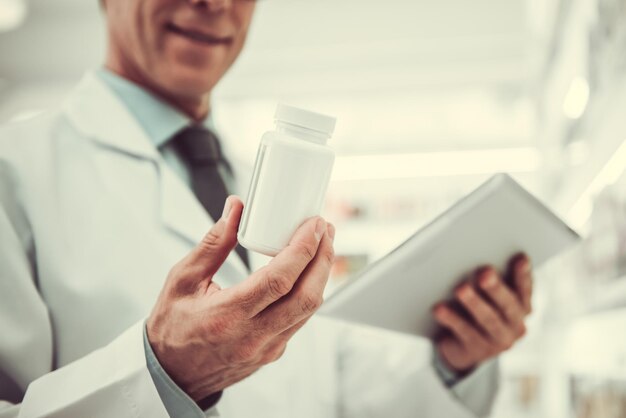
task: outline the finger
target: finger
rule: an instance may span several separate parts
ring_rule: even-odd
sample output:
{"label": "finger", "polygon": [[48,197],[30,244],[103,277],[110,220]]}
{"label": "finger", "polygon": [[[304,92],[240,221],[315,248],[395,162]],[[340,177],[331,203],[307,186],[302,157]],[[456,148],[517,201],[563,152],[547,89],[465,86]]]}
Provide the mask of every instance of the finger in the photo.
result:
{"label": "finger", "polygon": [[287,329],[280,334],[280,337],[285,339],[287,341],[307,323],[310,318],[311,317],[308,317],[303,320],[292,326],[292,327]]}
{"label": "finger", "polygon": [[202,265],[209,272],[215,272],[221,265],[235,246],[237,242],[237,229],[243,208],[243,204],[237,196],[230,196],[226,199],[222,215],[216,222],[195,248],[191,252],[188,259],[192,263]]}
{"label": "finger", "polygon": [[524,254],[520,254],[515,257],[511,267],[512,271],[513,279],[517,295],[523,307],[525,314],[529,314],[531,311],[532,287],[533,283],[532,270],[532,266],[529,258]]}
{"label": "finger", "polygon": [[276,341],[266,347],[261,359],[261,364],[268,364],[272,362],[277,361],[284,353],[286,349],[286,342],[280,341],[281,342]]}
{"label": "finger", "polygon": [[246,280],[238,285],[231,288],[230,291],[247,318],[253,317],[266,308],[289,293],[302,273],[316,256],[323,235],[326,228],[326,222],[320,217],[314,217],[306,221],[297,229],[288,246],[279,253],[268,265],[254,273]]}
{"label": "finger", "polygon": [[323,301],[323,294],[330,272],[334,258],[332,238],[334,227],[329,225],[328,232],[324,234],[318,251],[314,259],[305,270],[289,294],[266,309],[257,316],[257,323],[259,328],[266,329],[275,334],[279,334],[308,318],[320,307]]}
{"label": "finger", "polygon": [[466,347],[473,347],[481,342],[484,338],[470,323],[443,303],[434,308],[434,317],[438,324],[447,329]]}
{"label": "finger", "polygon": [[309,317],[297,323],[297,324],[292,327],[284,331],[274,338],[265,346],[265,355],[263,361],[265,363],[269,363],[278,360],[283,354],[287,348],[287,344],[292,337],[306,324],[311,317]]}
{"label": "finger", "polygon": [[[197,246],[172,270],[179,269],[178,274],[169,275],[175,278],[173,288],[183,292],[196,289],[201,282],[203,288],[209,289],[212,277],[217,271],[237,244],[237,230],[243,207],[241,200],[236,196],[230,196],[226,199],[222,216],[212,227]],[[203,283],[208,279],[209,283]]]}
{"label": "finger", "polygon": [[272,338],[270,338],[263,349],[264,353],[262,361],[264,363],[272,362],[281,357],[289,340],[290,340],[292,336],[304,326],[310,317],[301,321],[295,325]]}
{"label": "finger", "polygon": [[489,303],[478,294],[471,285],[467,284],[456,291],[456,296],[466,310],[469,312],[477,326],[494,342],[501,343],[508,341],[511,333],[508,329],[502,318]]}
{"label": "finger", "polygon": [[479,273],[478,278],[478,284],[491,301],[494,306],[498,309],[501,316],[505,319],[508,324],[516,326],[524,321],[524,311],[520,301],[514,291],[504,284],[504,283],[493,269],[487,269]]}

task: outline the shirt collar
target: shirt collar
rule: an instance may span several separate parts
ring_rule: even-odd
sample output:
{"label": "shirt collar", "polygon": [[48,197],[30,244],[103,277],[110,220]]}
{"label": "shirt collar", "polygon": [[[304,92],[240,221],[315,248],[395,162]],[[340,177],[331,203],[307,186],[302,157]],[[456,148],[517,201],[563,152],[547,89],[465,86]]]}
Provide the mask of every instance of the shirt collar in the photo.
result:
{"label": "shirt collar", "polygon": [[[95,72],[105,83],[122,101],[144,130],[156,148],[161,147],[178,132],[193,123],[191,119],[164,101],[138,85],[118,75],[107,69],[103,68]],[[214,131],[211,115],[204,120],[203,125],[209,130]]]}

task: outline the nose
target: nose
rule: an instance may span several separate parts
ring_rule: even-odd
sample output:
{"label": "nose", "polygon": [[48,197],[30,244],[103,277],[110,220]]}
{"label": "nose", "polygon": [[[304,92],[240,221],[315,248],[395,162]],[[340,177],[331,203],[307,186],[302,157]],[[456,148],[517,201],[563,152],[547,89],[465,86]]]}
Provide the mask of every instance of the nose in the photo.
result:
{"label": "nose", "polygon": [[232,0],[188,0],[190,4],[194,7],[207,9],[209,11],[219,11],[224,9],[230,6]]}

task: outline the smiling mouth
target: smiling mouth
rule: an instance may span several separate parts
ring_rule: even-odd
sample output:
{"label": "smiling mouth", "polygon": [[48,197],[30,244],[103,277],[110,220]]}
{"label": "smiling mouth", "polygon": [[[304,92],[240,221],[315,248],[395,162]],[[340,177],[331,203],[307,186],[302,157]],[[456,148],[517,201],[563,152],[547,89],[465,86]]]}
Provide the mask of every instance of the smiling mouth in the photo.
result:
{"label": "smiling mouth", "polygon": [[226,45],[232,42],[232,37],[219,37],[203,33],[197,31],[184,29],[170,23],[166,26],[167,30],[171,32],[197,42],[209,45]]}

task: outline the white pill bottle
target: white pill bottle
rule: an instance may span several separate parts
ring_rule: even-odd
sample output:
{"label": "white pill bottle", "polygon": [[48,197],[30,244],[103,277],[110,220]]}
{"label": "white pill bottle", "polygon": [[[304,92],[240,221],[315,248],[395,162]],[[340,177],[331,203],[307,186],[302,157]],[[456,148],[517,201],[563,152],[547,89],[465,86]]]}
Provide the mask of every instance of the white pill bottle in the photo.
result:
{"label": "white pill bottle", "polygon": [[336,118],[285,105],[279,104],[275,114],[275,130],[264,133],[259,147],[249,190],[238,232],[239,243],[246,248],[270,256],[275,256],[284,248],[299,225],[308,218],[320,214],[331,174],[335,156],[333,150],[326,145],[335,128]]}

